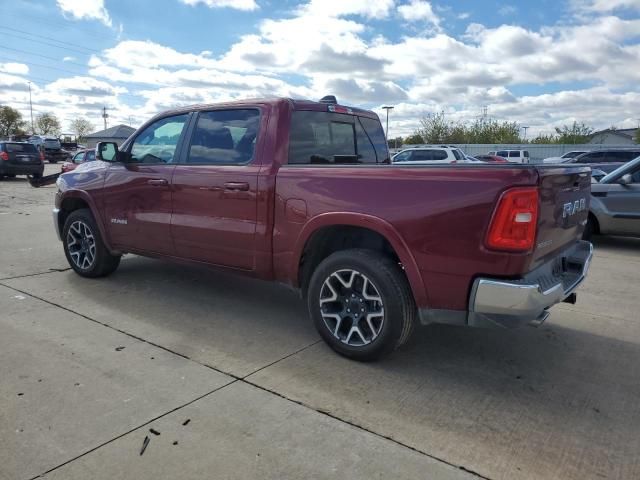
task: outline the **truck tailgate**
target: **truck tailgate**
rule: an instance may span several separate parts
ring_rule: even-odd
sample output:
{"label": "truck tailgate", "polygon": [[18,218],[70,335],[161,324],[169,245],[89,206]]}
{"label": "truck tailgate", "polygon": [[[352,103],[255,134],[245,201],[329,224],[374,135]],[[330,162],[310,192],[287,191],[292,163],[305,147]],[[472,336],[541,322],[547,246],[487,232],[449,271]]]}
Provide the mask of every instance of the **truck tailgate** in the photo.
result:
{"label": "truck tailgate", "polygon": [[538,166],[540,195],[539,200],[538,229],[535,249],[530,267],[532,269],[543,263],[549,258],[576,241],[581,237],[588,215],[591,185],[590,167],[580,167]]}

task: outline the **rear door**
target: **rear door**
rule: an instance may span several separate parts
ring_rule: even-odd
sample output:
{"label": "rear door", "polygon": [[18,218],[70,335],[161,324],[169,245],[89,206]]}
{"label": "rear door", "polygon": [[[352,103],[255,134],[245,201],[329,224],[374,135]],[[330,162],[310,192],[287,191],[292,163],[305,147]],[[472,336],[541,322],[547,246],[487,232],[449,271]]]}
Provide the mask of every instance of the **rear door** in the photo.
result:
{"label": "rear door", "polygon": [[206,111],[197,113],[181,163],[177,165],[173,177],[173,210],[171,229],[177,256],[223,266],[247,270],[255,270],[258,186],[257,182],[261,161],[258,147],[261,111],[256,108],[243,108]]}
{"label": "rear door", "polygon": [[174,255],[175,251],[170,232],[172,204],[171,180],[180,152],[183,140],[185,127],[189,118],[189,114],[179,114],[158,119],[143,130],[125,147],[123,156],[128,157],[125,163],[118,162],[110,165],[107,171],[103,191],[103,200],[105,219],[112,243],[125,251],[167,255]]}
{"label": "rear door", "polygon": [[581,238],[588,215],[591,185],[590,169],[585,167],[536,166],[539,176],[539,203],[538,230],[535,249],[533,257],[535,263],[540,262]]}

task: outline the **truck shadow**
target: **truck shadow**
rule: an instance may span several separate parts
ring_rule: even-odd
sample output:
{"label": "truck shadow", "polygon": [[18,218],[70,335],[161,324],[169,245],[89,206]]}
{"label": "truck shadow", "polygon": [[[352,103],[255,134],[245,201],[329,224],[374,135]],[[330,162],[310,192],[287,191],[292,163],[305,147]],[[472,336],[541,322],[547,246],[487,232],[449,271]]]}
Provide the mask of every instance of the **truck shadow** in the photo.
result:
{"label": "truck shadow", "polygon": [[[427,453],[493,478],[596,478],[595,472],[617,478],[638,478],[638,463],[633,463],[640,448],[640,388],[636,366],[640,364],[640,328],[633,323],[603,319],[607,328],[598,327],[595,316],[557,308],[543,327],[496,331],[435,325],[418,329],[410,344],[382,361],[366,364],[345,360],[319,341],[301,299],[294,292],[277,285],[246,278],[135,257],[124,259],[120,269],[112,276],[95,283],[68,273],[65,289],[74,293],[58,302],[67,307],[224,372],[246,377],[249,382]],[[566,459],[590,458],[578,465]],[[616,452],[616,464],[612,464],[609,452]]]}
{"label": "truck shadow", "polygon": [[629,253],[640,257],[640,237],[631,237],[609,236],[595,235],[591,240],[595,249],[605,249],[615,251],[619,253]]}

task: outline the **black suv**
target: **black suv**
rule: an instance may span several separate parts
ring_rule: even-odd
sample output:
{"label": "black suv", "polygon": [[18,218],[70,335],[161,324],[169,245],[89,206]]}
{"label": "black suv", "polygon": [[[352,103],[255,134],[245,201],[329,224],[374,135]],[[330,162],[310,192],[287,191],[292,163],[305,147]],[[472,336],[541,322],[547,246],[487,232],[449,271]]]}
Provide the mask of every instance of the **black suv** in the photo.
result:
{"label": "black suv", "polygon": [[615,149],[591,151],[578,156],[566,163],[571,163],[588,164],[594,170],[600,170],[606,173],[610,173],[622,165],[640,156],[640,148],[631,148],[627,149]]}
{"label": "black suv", "polygon": [[43,156],[33,144],[24,142],[0,141],[0,180],[4,177],[14,177],[17,175],[31,175],[36,178],[42,177],[44,169]]}

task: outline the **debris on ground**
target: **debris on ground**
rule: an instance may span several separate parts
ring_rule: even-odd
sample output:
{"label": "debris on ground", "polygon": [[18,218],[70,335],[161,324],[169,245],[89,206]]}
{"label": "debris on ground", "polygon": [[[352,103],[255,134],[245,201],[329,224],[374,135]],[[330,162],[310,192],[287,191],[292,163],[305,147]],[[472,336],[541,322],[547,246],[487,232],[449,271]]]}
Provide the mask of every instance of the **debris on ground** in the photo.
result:
{"label": "debris on ground", "polygon": [[184,426],[188,425],[190,421],[190,419],[185,420],[182,424]]}
{"label": "debris on ground", "polygon": [[161,435],[160,434],[160,432],[152,428],[150,428],[149,431],[153,434],[157,436]]}
{"label": "debris on ground", "polygon": [[126,347],[122,346],[119,346],[114,349],[117,351],[121,351]]}
{"label": "debris on ground", "polygon": [[150,438],[147,436],[146,435],[140,452],[140,456],[142,456],[145,451],[147,447],[150,442]]}

